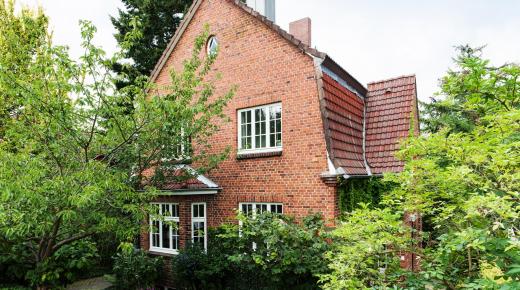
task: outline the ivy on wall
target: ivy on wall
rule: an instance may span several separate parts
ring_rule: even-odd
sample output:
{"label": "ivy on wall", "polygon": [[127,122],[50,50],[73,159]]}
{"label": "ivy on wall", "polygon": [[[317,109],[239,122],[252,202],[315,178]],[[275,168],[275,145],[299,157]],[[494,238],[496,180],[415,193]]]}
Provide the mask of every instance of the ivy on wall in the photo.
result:
{"label": "ivy on wall", "polygon": [[382,178],[378,177],[369,177],[371,178],[355,179],[346,179],[342,180],[338,189],[339,199],[339,207],[341,212],[351,212],[359,207],[360,203],[368,204],[372,207],[376,207],[379,205],[382,195],[393,187],[393,184],[388,182],[384,182]]}

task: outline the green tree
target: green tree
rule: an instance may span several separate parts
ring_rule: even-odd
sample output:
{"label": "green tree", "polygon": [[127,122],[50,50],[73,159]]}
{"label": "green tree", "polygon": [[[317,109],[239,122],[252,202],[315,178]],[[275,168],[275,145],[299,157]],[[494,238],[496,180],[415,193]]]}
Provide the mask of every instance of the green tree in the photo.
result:
{"label": "green tree", "polygon": [[[398,156],[407,162],[402,173],[385,175],[384,181],[393,184],[392,189],[382,195],[381,206],[403,216],[407,212],[420,212],[423,219],[423,231],[411,245],[422,242],[423,248],[409,248],[421,257],[421,271],[416,273],[403,273],[407,276],[406,283],[399,285],[417,289],[518,289],[520,285],[520,231],[519,227],[520,221],[520,99],[517,91],[520,86],[520,65],[508,64],[498,67],[491,66],[488,60],[482,59],[479,50],[462,47],[460,55],[455,59],[456,69],[449,71],[442,81],[440,95],[449,108],[446,112],[436,109],[437,115],[428,115],[433,126],[428,134],[410,138],[403,143]],[[338,246],[346,249],[361,246],[365,241],[352,241],[350,234],[361,225],[363,231],[368,232],[374,224],[353,223],[351,219],[360,213],[356,210],[339,229],[340,236],[350,242],[338,242]],[[360,280],[363,276],[358,275],[357,268],[344,270],[331,261],[330,267],[334,270],[326,285],[343,285],[353,276]],[[381,285],[377,277],[363,282],[362,287],[369,288],[375,285]],[[368,255],[372,248],[364,249],[360,247],[353,257]],[[394,267],[394,271],[384,271],[389,275],[398,276],[404,274]],[[350,257],[343,252],[335,259],[347,261]],[[365,216],[369,217],[377,213],[376,209],[374,213],[364,212]],[[406,247],[406,242],[391,247]],[[383,259],[382,255],[375,253],[376,259]],[[391,220],[384,223],[390,230]],[[393,233],[381,226],[381,231]],[[400,283],[391,283],[387,286],[396,286]],[[371,270],[377,271],[372,265]]]}
{"label": "green tree", "polygon": [[[37,49],[46,41],[47,33],[47,25],[48,21],[45,15],[40,11],[35,12],[26,10],[22,11],[18,17],[14,13],[14,6],[12,1],[0,0],[0,34],[10,38],[12,41],[5,41],[5,38],[0,40],[0,52],[3,61],[1,64],[0,69],[12,71],[15,75],[26,76],[28,73],[28,67],[31,61],[31,57],[35,54]],[[21,104],[20,103],[17,94],[9,95],[2,93],[6,90],[0,85],[0,141],[3,137],[6,123],[10,118],[15,116]],[[21,53],[11,53],[17,51]]]}
{"label": "green tree", "polygon": [[131,44],[126,52],[125,57],[133,61],[133,65],[124,65],[117,63],[113,66],[116,72],[126,75],[123,79],[118,81],[118,85],[122,87],[131,83],[139,76],[143,75],[148,76],[155,66],[170,40],[175,33],[182,19],[182,15],[187,11],[193,0],[122,0],[125,7],[124,11],[120,9],[117,17],[112,17],[112,22],[117,31],[115,35],[117,41],[121,44],[126,42],[125,38],[129,32],[133,31],[137,28],[142,37]]}
{"label": "green tree", "polygon": [[390,208],[382,209],[371,209],[365,204],[361,204],[360,208],[345,217],[345,221],[339,224],[338,228],[333,233],[333,246],[326,256],[330,273],[323,271],[320,275],[320,283],[323,289],[363,289],[369,287],[384,287],[393,285],[399,280],[400,266],[399,256],[401,252],[407,249],[407,243],[409,235],[409,229],[403,225],[401,214],[392,212]]}
{"label": "green tree", "polygon": [[441,84],[442,91],[433,98],[430,103],[423,103],[422,120],[424,132],[437,132],[442,129],[447,129],[451,132],[469,132],[479,125],[483,116],[492,114],[505,108],[514,108],[520,101],[518,95],[518,80],[514,65],[507,64],[500,67],[493,67],[488,60],[482,58],[482,48],[474,48],[466,45],[456,48],[460,53],[454,60],[460,66],[454,70],[449,70],[447,75],[443,80]]}
{"label": "green tree", "polygon": [[[228,150],[211,154],[211,145],[207,139],[218,130],[218,125],[223,119],[223,109],[233,94],[232,89],[222,96],[213,95],[213,83],[205,78],[216,56],[200,59],[200,54],[209,33],[208,29],[196,39],[192,58],[185,61],[183,72],[171,72],[172,85],[162,88],[154,88],[144,79],[122,91],[115,89],[111,67],[124,53],[109,57],[100,49],[91,44],[96,29],[88,22],[81,23],[84,53],[78,62],[70,59],[66,48],[52,45],[49,32],[40,42],[41,32],[47,21],[39,21],[41,15],[25,11],[19,16],[13,14],[12,3],[0,6],[3,22],[8,27],[15,26],[29,16],[42,25],[24,25],[27,35],[35,35],[34,48],[28,50],[25,45],[19,45],[21,36],[2,26],[0,30],[0,46],[6,50],[0,57],[0,84],[2,100],[17,100],[18,112],[5,119],[4,135],[0,143],[0,239],[2,255],[15,254],[19,262],[32,266],[24,277],[40,289],[56,287],[62,274],[59,268],[64,266],[53,263],[61,250],[94,235],[113,234],[121,241],[131,241],[140,231],[140,225],[149,209],[148,202],[154,195],[153,185],[191,177],[189,176],[172,177],[169,173],[187,158],[198,165],[198,174],[213,169],[227,154]],[[134,109],[131,115],[117,104],[126,95],[132,90]],[[8,68],[13,59],[23,60],[23,73]],[[196,152],[189,150],[191,143],[197,148]]]}

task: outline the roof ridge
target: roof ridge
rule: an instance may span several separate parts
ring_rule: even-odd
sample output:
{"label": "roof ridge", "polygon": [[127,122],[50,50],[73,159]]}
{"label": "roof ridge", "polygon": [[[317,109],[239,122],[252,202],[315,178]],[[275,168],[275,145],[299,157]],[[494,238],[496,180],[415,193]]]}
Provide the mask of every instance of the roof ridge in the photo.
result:
{"label": "roof ridge", "polygon": [[383,83],[397,80],[412,77],[416,78],[416,74],[410,74],[408,75],[404,75],[387,79],[377,81],[369,82],[368,85]]}

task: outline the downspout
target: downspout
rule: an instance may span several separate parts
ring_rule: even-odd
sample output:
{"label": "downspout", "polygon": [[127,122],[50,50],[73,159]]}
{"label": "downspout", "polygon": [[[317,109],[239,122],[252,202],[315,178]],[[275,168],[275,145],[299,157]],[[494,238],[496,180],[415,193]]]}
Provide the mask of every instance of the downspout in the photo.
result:
{"label": "downspout", "polygon": [[368,176],[372,176],[372,173],[367,161],[366,154],[366,130],[367,102],[367,97],[366,97],[364,98],[363,99],[364,108],[363,117],[363,157],[364,165],[365,165]]}

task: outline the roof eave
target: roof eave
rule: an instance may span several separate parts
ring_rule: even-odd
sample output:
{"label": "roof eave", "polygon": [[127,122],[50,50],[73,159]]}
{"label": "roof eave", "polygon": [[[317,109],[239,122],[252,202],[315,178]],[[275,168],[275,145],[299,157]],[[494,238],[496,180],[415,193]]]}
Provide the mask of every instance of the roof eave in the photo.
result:
{"label": "roof eave", "polygon": [[354,87],[357,91],[363,95],[363,97],[366,97],[368,90],[364,85],[355,78],[329,56],[327,54],[323,54],[323,60],[324,58],[322,65],[323,65],[335,73]]}

